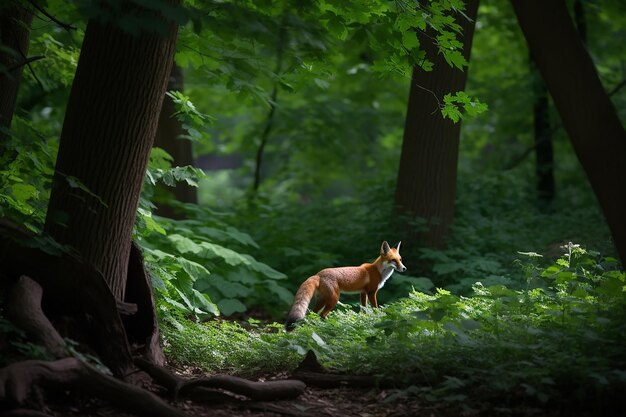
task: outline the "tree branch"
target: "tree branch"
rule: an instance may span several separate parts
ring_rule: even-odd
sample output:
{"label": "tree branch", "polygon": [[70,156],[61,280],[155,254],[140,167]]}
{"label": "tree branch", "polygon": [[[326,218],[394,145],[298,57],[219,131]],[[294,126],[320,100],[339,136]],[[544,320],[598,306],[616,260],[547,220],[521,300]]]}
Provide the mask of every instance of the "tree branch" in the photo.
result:
{"label": "tree branch", "polygon": [[[512,169],[516,167],[523,162],[525,158],[529,156],[536,148],[547,141],[556,132],[564,126],[559,122],[554,125],[546,134],[531,146],[525,150],[519,155],[511,162],[504,166],[503,170],[507,171]],[[626,86],[626,79],[624,79],[615,86],[609,91],[607,92],[607,96],[611,97],[620,91],[624,87]]]}
{"label": "tree branch", "polygon": [[35,55],[37,56],[32,56],[25,59],[21,62],[14,65],[8,68],[7,68],[6,72],[9,73],[14,71],[25,65],[27,65],[31,63],[32,62],[42,59],[46,58],[45,57],[44,55]]}
{"label": "tree branch", "polygon": [[60,21],[53,16],[49,13],[42,7],[32,0],[27,0],[30,5],[35,9],[55,23],[67,31],[76,30],[76,27],[75,27],[71,25]]}
{"label": "tree branch", "polygon": [[24,60],[25,63],[28,67],[31,73],[39,85],[42,90],[45,91],[43,84],[35,72],[30,64],[29,58],[28,58],[23,50],[18,46],[18,50],[20,54]]}
{"label": "tree branch", "polygon": [[612,89],[607,93],[610,98],[612,96],[621,90],[625,85],[626,87],[626,78],[619,83]]}

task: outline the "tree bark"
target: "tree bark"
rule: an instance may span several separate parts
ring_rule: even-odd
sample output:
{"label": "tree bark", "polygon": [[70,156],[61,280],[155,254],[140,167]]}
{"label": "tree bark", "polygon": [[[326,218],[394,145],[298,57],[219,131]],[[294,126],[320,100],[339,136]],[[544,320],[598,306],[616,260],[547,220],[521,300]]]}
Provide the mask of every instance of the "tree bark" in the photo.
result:
{"label": "tree bark", "polygon": [[[419,34],[421,48],[425,50],[428,58],[434,60],[435,68],[432,72],[426,72],[419,68],[414,68],[411,84],[395,197],[395,205],[399,213],[422,218],[428,220],[428,229],[422,232],[413,230],[409,232],[409,238],[418,238],[420,244],[432,247],[444,247],[448,230],[453,220],[460,130],[461,125],[443,118],[438,111],[439,99],[449,92],[456,92],[464,89],[468,71],[461,71],[448,65],[433,43],[432,39],[423,34]],[[460,23],[463,29],[464,55],[469,62],[469,59],[479,0],[471,0],[467,2],[465,13],[472,21],[463,18]]]}
{"label": "tree bark", "polygon": [[[12,1],[9,5],[0,7],[0,45],[9,50],[0,50],[0,96],[0,128],[10,129],[15,108],[22,71],[27,62],[27,57],[30,35],[30,28],[33,16],[32,11],[23,6],[20,2]],[[0,156],[4,150],[4,142],[7,136],[4,132],[0,131]]]}
{"label": "tree bark", "polygon": [[[136,36],[124,31],[112,23],[104,24],[94,19],[88,22],[77,70],[68,101],[46,221],[44,230],[59,242],[75,248],[85,260],[101,271],[114,296],[123,301],[131,246],[131,233],[146,166],[157,128],[158,119],[173,58],[177,30],[176,23],[163,19],[163,25],[167,25],[167,36],[145,31]],[[139,13],[152,13],[144,10]]]}
{"label": "tree bark", "polygon": [[535,170],[537,185],[537,195],[539,208],[545,209],[554,198],[555,194],[554,167],[554,156],[552,138],[553,134],[553,130],[550,125],[549,112],[549,99],[547,89],[536,67],[534,60],[531,55],[530,60],[531,71],[533,79],[533,93],[534,97],[533,110],[534,134],[536,163]]}
{"label": "tree bark", "polygon": [[594,65],[570,17],[564,0],[511,0],[523,33],[562,120],[578,158],[587,175],[606,218],[622,263],[626,264],[626,202],[621,195],[626,188],[626,176],[623,171],[626,164],[626,133],[610,100],[601,83]]}
{"label": "tree bark", "polygon": [[[192,141],[181,137],[185,132],[181,122],[173,115],[176,111],[173,99],[166,95],[164,95],[162,108],[160,113],[154,146],[164,149],[167,153],[173,157],[172,166],[182,166],[193,165]],[[197,203],[197,193],[196,188],[184,183],[178,183],[175,187],[171,188],[163,185],[163,191],[167,192],[172,190],[174,197],[177,201],[188,203]],[[178,91],[183,91],[184,87],[184,81],[182,69],[173,63],[167,87],[167,91],[175,90]],[[157,206],[157,214],[161,216],[178,219],[183,217],[167,204],[159,203]]]}

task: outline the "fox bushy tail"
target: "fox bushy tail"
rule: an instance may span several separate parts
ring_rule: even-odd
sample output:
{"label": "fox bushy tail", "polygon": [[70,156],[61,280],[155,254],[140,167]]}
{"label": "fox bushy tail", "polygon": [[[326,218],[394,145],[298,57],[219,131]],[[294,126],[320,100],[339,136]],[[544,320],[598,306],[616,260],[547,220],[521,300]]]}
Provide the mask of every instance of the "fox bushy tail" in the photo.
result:
{"label": "fox bushy tail", "polygon": [[293,330],[295,322],[304,318],[309,304],[316,290],[319,287],[320,279],[319,275],[313,275],[303,282],[296,293],[293,304],[285,322],[285,327],[288,331]]}

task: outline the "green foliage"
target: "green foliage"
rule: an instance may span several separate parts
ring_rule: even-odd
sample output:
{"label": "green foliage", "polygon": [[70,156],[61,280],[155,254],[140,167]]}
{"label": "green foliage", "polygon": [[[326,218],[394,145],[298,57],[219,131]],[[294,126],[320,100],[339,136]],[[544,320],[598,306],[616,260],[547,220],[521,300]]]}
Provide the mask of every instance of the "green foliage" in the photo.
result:
{"label": "green foliage", "polygon": [[204,129],[208,123],[211,123],[214,119],[210,116],[199,112],[189,98],[179,91],[170,91],[165,94],[170,97],[173,101],[176,111],[174,116],[181,122],[183,129],[188,133],[177,139],[186,139],[197,142],[207,141],[209,137],[208,132]]}
{"label": "green foliage", "polygon": [[53,173],[53,168],[56,157],[56,143],[48,139],[45,134],[21,118],[15,117],[13,124],[13,129],[4,146],[0,161],[0,216],[10,219],[33,230],[38,230],[43,224],[45,217],[49,188]]}
{"label": "green foliage", "polygon": [[286,275],[252,257],[247,251],[259,247],[252,237],[227,223],[227,215],[192,205],[180,205],[180,210],[186,210],[187,220],[175,220],[153,217],[150,199],[158,182],[171,186],[178,182],[184,181],[191,186],[197,186],[196,181],[205,175],[202,171],[192,167],[170,167],[171,156],[161,149],[154,147],[150,160],[137,218],[135,232],[136,239],[143,249],[146,262],[150,267],[155,288],[162,306],[167,306],[166,310],[200,318],[204,318],[222,313],[226,315],[245,311],[248,306],[263,303],[271,297],[277,297],[284,302],[289,302],[292,295],[277,282],[284,279]]}
{"label": "green foliage", "polygon": [[[595,400],[624,384],[624,363],[619,359],[624,342],[624,274],[613,259],[567,244],[580,241],[611,255],[614,250],[600,211],[562,131],[555,135],[557,198],[547,213],[535,209],[532,158],[511,165],[532,143],[532,81],[525,44],[510,8],[490,0],[481,1],[470,64],[463,59],[458,19],[464,19],[461,1],[439,0],[414,4],[380,1],[316,1],[303,3],[243,1],[187,1],[177,46],[176,63],[184,69],[185,92],[169,92],[196,155],[231,155],[242,161],[238,169],[207,174],[192,167],[171,167],[171,157],[159,149],[153,151],[133,235],[142,247],[153,280],[168,358],[181,365],[246,374],[292,369],[310,348],[317,352],[323,363],[349,372],[400,375],[409,388],[395,391],[386,401],[417,395],[429,402],[507,413],[520,402],[562,404],[561,399]],[[214,318],[244,312],[282,318],[297,287],[307,277],[325,267],[357,264],[375,259],[381,240],[399,240],[407,230],[397,227],[392,205],[408,92],[407,79],[414,67],[437,72],[416,35],[426,31],[451,68],[470,70],[467,92],[451,92],[439,98],[441,115],[454,121],[492,109],[480,119],[464,118],[455,219],[447,250],[422,249],[416,239],[403,240],[403,255],[409,275],[395,274],[379,295],[382,310],[355,312],[356,296],[343,295],[342,304],[324,322],[312,314],[291,334],[283,334],[281,324],[262,326],[252,319],[240,324]],[[46,22],[33,31],[30,53],[46,55],[24,74],[16,118],[0,164],[0,214],[40,231],[43,222],[64,108],[77,61],[84,30],[65,32]],[[624,22],[616,2],[602,0],[589,6],[589,46],[607,89],[621,83]],[[200,186],[201,207],[178,205],[188,218],[177,222],[152,215],[155,184],[172,185],[179,182]],[[271,129],[265,152],[261,189],[253,198],[247,192],[262,133],[269,123]],[[57,17],[84,26],[80,19],[101,12],[98,8],[76,8],[62,1],[48,0],[49,10]],[[121,24],[131,30],[158,30],[156,23],[127,15]],[[618,109],[626,109],[623,93],[612,96]],[[410,219],[416,231],[426,223],[420,219]],[[153,3],[157,11],[165,11],[163,2]],[[267,118],[270,106],[275,109],[273,121]]]}
{"label": "green foliage", "polygon": [[461,110],[464,110],[468,116],[475,116],[484,112],[487,110],[487,105],[481,102],[477,99],[472,100],[465,92],[459,92],[455,94],[449,93],[445,95],[443,100],[444,104],[441,108],[441,113],[444,118],[450,118],[455,124],[462,118],[462,114]]}
{"label": "green foliage", "polygon": [[392,376],[409,389],[396,390],[387,402],[410,396],[418,396],[427,402],[448,404],[475,413],[499,408],[505,410],[523,402],[535,408],[549,403],[553,406],[597,410],[599,398],[617,393],[626,383],[626,378],[620,358],[624,340],[626,305],[626,274],[618,269],[615,260],[568,243],[565,255],[540,267],[536,261],[523,261],[525,278],[532,284],[528,289],[516,290],[500,284],[488,285],[476,282],[472,296],[463,297],[438,288],[432,295],[414,291],[409,296],[378,310],[358,312],[339,307],[324,321],[312,313],[292,333],[276,332],[277,325],[260,328],[254,320],[242,327],[229,322],[212,322],[202,325],[186,323],[182,318],[166,320],[164,336],[170,353],[178,364],[197,366],[216,371],[226,369],[232,372],[266,372],[292,369],[308,350],[314,350],[324,365],[351,373]]}

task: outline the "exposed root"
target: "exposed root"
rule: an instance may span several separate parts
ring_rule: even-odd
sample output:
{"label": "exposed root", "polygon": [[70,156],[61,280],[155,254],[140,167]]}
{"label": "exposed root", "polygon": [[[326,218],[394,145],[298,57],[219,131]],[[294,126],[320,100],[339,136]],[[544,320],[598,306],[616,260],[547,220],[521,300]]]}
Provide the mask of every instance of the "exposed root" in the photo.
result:
{"label": "exposed root", "polygon": [[305,382],[308,385],[316,386],[322,388],[336,388],[344,386],[357,387],[368,387],[389,388],[397,386],[398,382],[389,378],[381,378],[365,375],[346,375],[331,373],[321,365],[313,351],[308,351],[305,358],[291,376],[295,379]]}
{"label": "exposed root", "polygon": [[43,291],[40,285],[35,281],[28,277],[23,275],[18,280],[13,287],[10,292],[6,308],[8,317],[30,337],[35,341],[43,345],[54,357],[59,358],[67,356],[66,346],[64,340],[50,322],[41,309],[41,303]]}
{"label": "exposed root", "polygon": [[136,359],[135,364],[140,368],[147,372],[155,381],[166,388],[174,398],[183,397],[191,395],[193,391],[201,387],[204,388],[221,389],[229,391],[235,394],[242,395],[254,401],[263,401],[294,398],[303,393],[306,386],[304,382],[297,380],[286,380],[259,382],[251,381],[237,377],[225,375],[221,375],[185,380],[175,375],[166,369],[162,367],[155,365],[143,359]]}
{"label": "exposed root", "polygon": [[243,395],[254,401],[263,401],[295,398],[304,392],[306,384],[299,380],[285,380],[258,382],[251,381],[238,377],[227,375],[218,375],[214,376],[199,378],[187,381],[181,387],[178,394],[183,397],[198,387],[213,388],[223,389],[238,394]]}
{"label": "exposed root", "polygon": [[48,317],[53,320],[58,317],[68,316],[82,319],[83,325],[80,332],[86,334],[102,360],[116,375],[123,375],[132,368],[132,358],[125,330],[122,324],[115,299],[101,273],[92,266],[69,253],[63,253],[44,238],[23,230],[4,219],[0,219],[0,270],[9,277],[29,276],[43,287],[43,309]]}
{"label": "exposed root", "polygon": [[112,377],[103,374],[91,366],[75,358],[67,358],[52,362],[33,360],[12,364],[0,370],[0,401],[17,406],[27,404],[32,397],[38,395],[39,389],[52,388],[75,389],[87,394],[99,397],[122,409],[140,416],[173,417],[182,417],[187,416],[176,408],[169,405],[153,394],[138,387],[120,381]]}

